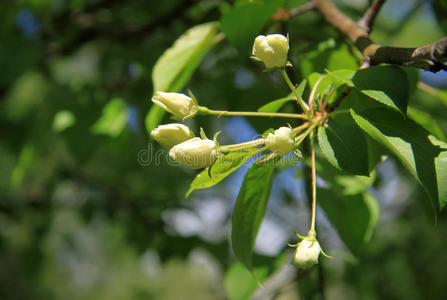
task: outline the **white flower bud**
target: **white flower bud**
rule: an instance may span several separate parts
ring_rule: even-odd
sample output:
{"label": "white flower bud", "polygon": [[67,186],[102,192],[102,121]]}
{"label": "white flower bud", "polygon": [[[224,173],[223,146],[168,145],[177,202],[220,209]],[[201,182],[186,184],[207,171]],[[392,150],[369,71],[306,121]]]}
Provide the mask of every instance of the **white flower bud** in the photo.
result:
{"label": "white flower bud", "polygon": [[181,163],[187,167],[193,169],[199,169],[204,168],[211,165],[217,159],[218,153],[217,148],[218,146],[215,141],[207,139],[203,139],[196,137],[179,144],[170,149],[169,155],[175,160]]}
{"label": "white flower bud", "polygon": [[152,97],[152,102],[172,114],[180,118],[183,118],[195,114],[198,110],[198,106],[191,97],[189,97],[183,94],[177,93],[157,92],[155,96]]}
{"label": "white flower bud", "polygon": [[285,67],[287,63],[287,56],[289,48],[289,44],[288,40],[284,35],[278,34],[272,34],[265,36],[261,35],[256,38],[253,46],[252,55],[264,62],[265,65],[268,69],[278,67]]}
{"label": "white flower bud", "polygon": [[281,127],[273,132],[275,133],[269,133],[265,140],[265,144],[267,148],[275,153],[280,156],[284,156],[293,151],[294,147],[293,132],[289,127]]}
{"label": "white flower bud", "polygon": [[159,143],[164,147],[168,149],[189,139],[193,138],[194,135],[188,127],[182,124],[177,124],[173,124],[161,125],[151,131],[151,136]]}
{"label": "white flower bud", "polygon": [[296,267],[306,269],[313,265],[318,263],[318,260],[321,250],[320,246],[317,240],[313,238],[306,237],[298,244],[296,249],[292,260],[292,264]]}

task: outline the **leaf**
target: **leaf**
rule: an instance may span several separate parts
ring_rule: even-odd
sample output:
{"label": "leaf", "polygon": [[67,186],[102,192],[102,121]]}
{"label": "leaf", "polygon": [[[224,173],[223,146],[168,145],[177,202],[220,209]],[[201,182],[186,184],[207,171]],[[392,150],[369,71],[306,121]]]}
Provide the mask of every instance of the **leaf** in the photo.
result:
{"label": "leaf", "polygon": [[[295,97],[294,93],[290,93],[288,96],[280,99],[274,100],[264,105],[257,110],[260,112],[278,112],[284,104],[290,101],[294,101],[298,100]],[[301,97],[304,91],[306,85],[306,81],[305,79],[301,81],[301,82],[296,88],[299,97]]]}
{"label": "leaf", "polygon": [[273,159],[263,163],[255,163],[251,166],[246,175],[243,182],[234,208],[232,220],[232,242],[235,255],[248,269],[252,270],[252,259],[253,249],[258,231],[265,213],[271,190],[274,170],[274,162],[277,161]]}
{"label": "leaf", "polygon": [[447,203],[447,143],[440,141],[433,137],[430,137],[431,142],[436,146],[440,146],[443,150],[438,157],[435,158],[435,164],[437,180],[437,184],[440,202],[440,208],[442,209]]}
{"label": "leaf", "polygon": [[393,66],[375,66],[359,70],[353,74],[345,70],[338,72],[327,72],[334,78],[336,78],[349,85],[353,86],[362,93],[368,96],[374,100],[405,114],[406,112],[411,85],[410,84],[410,79],[413,80],[413,76],[412,73],[408,73],[397,67]]}
{"label": "leaf", "polygon": [[383,108],[367,110],[359,113],[351,109],[351,114],[358,125],[363,130],[375,140],[381,144],[398,158],[401,163],[406,167],[422,186],[431,201],[433,207],[437,210],[445,204],[447,200],[443,194],[438,194],[437,185],[443,184],[437,180],[435,160],[441,152],[440,148],[432,144],[429,138],[429,134],[425,129],[415,122],[394,111]]}
{"label": "leaf", "polygon": [[311,73],[318,72],[322,72],[326,69],[333,71],[340,69],[358,69],[359,66],[357,60],[350,51],[346,43],[342,42],[337,43],[333,38],[319,43],[318,48],[305,54],[300,64],[301,73],[304,77],[308,77]]}
{"label": "leaf", "polygon": [[255,155],[261,152],[259,149],[246,149],[232,152],[216,160],[216,161],[210,168],[206,168],[197,175],[191,184],[191,185],[185,196],[187,198],[194,190],[198,189],[202,189],[214,186],[235,171],[245,163],[249,159]]}
{"label": "leaf", "polygon": [[127,123],[128,113],[128,109],[124,101],[120,98],[114,98],[105,105],[101,116],[95,124],[91,127],[91,131],[96,134],[101,134],[108,135],[111,137],[117,137],[125,128]]}
{"label": "leaf", "polygon": [[[206,53],[210,50],[215,43],[219,41],[216,35],[218,31],[218,22],[211,22],[192,27],[176,40],[176,41],[170,48],[166,50],[158,60],[155,65],[152,72],[153,89],[154,93],[158,91],[171,92],[178,92],[182,89],[193,73]],[[153,104],[146,118],[145,122],[148,132],[152,131],[159,124],[166,111]]]}
{"label": "leaf", "polygon": [[407,107],[409,95],[409,82],[406,73],[398,67],[390,66],[376,66],[357,71],[352,80],[355,87],[368,96],[375,100],[399,111],[405,114]]}
{"label": "leaf", "polygon": [[334,120],[328,124],[328,127],[321,126],[318,131],[318,139],[321,150],[329,162],[338,169],[352,174],[369,176],[369,164],[367,144],[362,131],[358,127],[354,122],[348,125],[343,124]]}
{"label": "leaf", "polygon": [[227,298],[231,300],[241,300],[250,299],[254,292],[260,287],[259,283],[267,278],[285,264],[288,258],[286,254],[282,253],[275,257],[255,255],[253,269],[251,273],[241,262],[235,261],[227,270],[224,277],[224,284]]}
{"label": "leaf", "polygon": [[233,8],[223,13],[221,20],[221,28],[227,38],[238,50],[243,56],[248,55],[251,51],[252,46],[256,37],[261,31],[265,24],[284,2],[284,0],[253,0],[249,1],[245,0],[238,0]]}
{"label": "leaf", "polygon": [[73,126],[76,122],[76,116],[70,111],[66,110],[62,110],[58,112],[54,115],[52,127],[54,132],[61,132],[68,128]]}
{"label": "leaf", "polygon": [[432,134],[438,139],[442,141],[446,141],[446,140],[445,136],[435,120],[431,117],[431,115],[425,112],[416,109],[411,107],[409,107],[408,112],[408,116],[415,121],[425,128],[428,131]]}
{"label": "leaf", "polygon": [[340,237],[353,254],[358,254],[365,243],[369,241],[372,235],[376,223],[378,219],[379,211],[379,206],[375,198],[368,192],[350,195],[341,193],[336,189],[317,189],[317,195],[318,203],[324,210],[328,218],[337,231]]}
{"label": "leaf", "polygon": [[23,180],[25,177],[27,171],[33,160],[35,149],[33,145],[27,144],[22,149],[18,158],[18,160],[17,164],[13,170],[10,180],[12,187],[17,188],[22,184]]}
{"label": "leaf", "polygon": [[335,190],[344,195],[353,195],[363,193],[374,183],[376,177],[374,171],[371,172],[369,176],[359,176],[350,174],[339,170],[329,164],[327,160],[318,155],[316,163],[317,163],[316,167],[318,171],[318,176],[321,177],[330,188]]}

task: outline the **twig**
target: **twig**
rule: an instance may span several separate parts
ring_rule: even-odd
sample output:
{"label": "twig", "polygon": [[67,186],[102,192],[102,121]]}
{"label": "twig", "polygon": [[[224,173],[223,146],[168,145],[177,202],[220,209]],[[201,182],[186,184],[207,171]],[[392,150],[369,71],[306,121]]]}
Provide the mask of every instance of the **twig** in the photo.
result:
{"label": "twig", "polygon": [[378,13],[385,1],[386,0],[374,0],[374,1],[371,5],[367,10],[361,19],[357,22],[359,26],[363,27],[368,34],[372,31],[372,28],[374,24],[374,22]]}
{"label": "twig", "polygon": [[287,20],[292,17],[299,15],[314,9],[315,5],[314,1],[311,1],[298,7],[288,10],[280,7],[276,13],[272,15],[272,19],[276,21],[283,20]]}
{"label": "twig", "polygon": [[370,39],[367,31],[341,12],[329,0],[315,0],[316,8],[319,11],[329,24],[348,37],[363,54],[366,61],[371,65],[375,65],[383,63],[402,65],[424,69],[433,72],[437,72],[441,70],[447,70],[445,63],[447,60],[447,36],[434,43],[417,48],[404,48],[383,46],[376,44]]}

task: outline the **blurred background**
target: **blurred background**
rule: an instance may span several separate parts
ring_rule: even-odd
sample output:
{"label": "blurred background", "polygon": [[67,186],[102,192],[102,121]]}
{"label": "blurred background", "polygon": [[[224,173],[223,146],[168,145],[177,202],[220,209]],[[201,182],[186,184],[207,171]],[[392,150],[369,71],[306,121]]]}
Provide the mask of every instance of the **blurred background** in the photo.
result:
{"label": "blurred background", "polygon": [[[268,300],[250,274],[233,257],[230,240],[231,212],[247,165],[215,187],[195,192],[186,200],[184,196],[196,172],[168,163],[166,151],[150,139],[145,124],[153,89],[151,73],[158,58],[191,26],[219,19],[232,8],[233,1],[205,0],[122,1],[118,0],[13,0],[0,2],[0,240],[0,299],[248,299],[252,294]],[[277,173],[266,216],[256,242],[257,275],[262,279],[272,273],[285,282],[276,292],[277,299],[445,299],[447,270],[447,214],[443,212],[435,219],[421,188],[396,161],[388,159],[379,165],[372,191],[380,205],[380,215],[371,240],[354,256],[345,246],[321,209],[318,213],[319,234],[323,248],[336,259],[323,259],[318,267],[298,272],[287,263],[292,250],[286,243],[295,241],[294,232],[305,233],[310,218],[301,163]],[[271,100],[288,95],[288,90],[277,72],[267,73],[249,58],[252,40],[235,45],[224,38],[205,56],[187,84],[202,105],[222,110],[254,110]],[[294,81],[298,82],[312,72],[357,66],[351,47],[315,12],[311,11],[285,20],[268,20],[258,33],[290,33]],[[440,39],[447,30],[447,1],[388,0],[382,9],[371,37],[379,43],[397,46],[420,46]],[[282,126],[280,120],[260,119],[199,117],[187,122],[197,132],[201,126],[209,136],[222,129],[221,143],[246,142],[267,129]],[[440,98],[416,89],[411,96],[410,106],[425,112],[425,118],[436,122],[441,135],[447,132],[447,92],[446,72],[435,74],[420,71],[421,81],[439,90]],[[360,17],[369,3],[365,0],[335,2],[343,11],[354,18]],[[299,6],[306,1],[283,1],[285,10]],[[292,104],[284,110],[294,112]]]}

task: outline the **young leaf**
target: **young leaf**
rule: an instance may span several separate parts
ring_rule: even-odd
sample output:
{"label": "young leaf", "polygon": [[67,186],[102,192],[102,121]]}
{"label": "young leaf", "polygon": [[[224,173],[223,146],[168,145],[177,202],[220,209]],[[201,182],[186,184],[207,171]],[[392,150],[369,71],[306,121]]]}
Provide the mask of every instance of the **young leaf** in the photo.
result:
{"label": "young leaf", "polygon": [[[290,93],[288,96],[280,99],[274,100],[264,105],[257,110],[260,112],[278,112],[284,104],[290,101],[296,100],[294,93]],[[301,97],[304,91],[306,85],[306,81],[305,79],[301,81],[301,82],[296,88],[297,94]]]}
{"label": "young leaf", "polygon": [[202,189],[214,186],[235,171],[240,167],[250,158],[259,153],[260,153],[260,149],[246,149],[232,152],[216,160],[216,162],[210,167],[205,169],[196,176],[191,185],[185,196],[187,198],[194,190],[198,189]]}
{"label": "young leaf", "polygon": [[343,241],[353,254],[358,254],[365,242],[368,242],[372,235],[379,213],[379,206],[375,198],[368,192],[356,194],[343,194],[337,189],[317,189],[317,195],[318,203],[324,210],[328,218],[339,234]]}
{"label": "young leaf", "polygon": [[437,179],[435,160],[441,152],[441,148],[432,144],[429,138],[429,134],[425,129],[415,122],[394,111],[383,108],[363,111],[359,113],[351,109],[351,114],[360,128],[395,155],[417,180],[423,187],[432,203],[433,207],[437,210],[445,204],[447,200],[443,194],[438,194],[438,190],[437,186],[441,184]]}
{"label": "young leaf", "polygon": [[[204,56],[212,47],[217,42],[216,35],[218,31],[218,22],[211,22],[209,23],[201,24],[191,28],[182,35],[170,48],[166,50],[158,60],[153,69],[152,75],[153,87],[153,91],[176,92],[180,91],[189,79],[194,71],[197,67]],[[146,127],[149,132],[159,124],[165,112],[159,106],[153,105],[146,117]]]}
{"label": "young leaf", "polygon": [[275,160],[273,159],[263,163],[255,163],[251,166],[246,175],[243,182],[234,208],[232,220],[232,242],[235,255],[248,269],[252,270],[252,255],[257,233],[265,213],[271,190],[273,177]]}
{"label": "young leaf", "polygon": [[347,125],[341,123],[341,122],[334,121],[329,123],[327,128],[322,126],[318,131],[318,139],[321,150],[329,162],[338,169],[352,174],[369,176],[369,165],[367,144],[363,133],[355,123]]}

